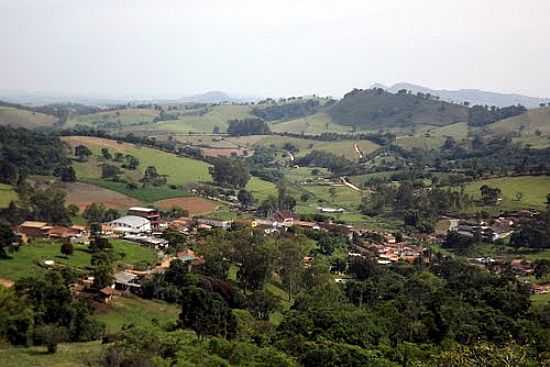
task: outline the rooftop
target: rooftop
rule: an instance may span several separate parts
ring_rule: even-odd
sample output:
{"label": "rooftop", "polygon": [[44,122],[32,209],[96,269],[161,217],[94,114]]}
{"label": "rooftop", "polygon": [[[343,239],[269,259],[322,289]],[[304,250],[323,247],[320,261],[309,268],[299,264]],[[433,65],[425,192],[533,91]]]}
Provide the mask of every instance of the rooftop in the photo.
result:
{"label": "rooftop", "polygon": [[150,212],[154,212],[158,210],[152,208],[136,207],[132,207],[127,210],[129,211]]}
{"label": "rooftop", "polygon": [[144,225],[151,222],[147,219],[142,217],[129,215],[130,216],[126,216],[122,217],[110,222],[111,225],[125,224],[133,227],[140,226]]}
{"label": "rooftop", "polygon": [[44,222],[32,221],[26,221],[22,223],[21,226],[25,227],[40,228],[47,226],[48,224]]}

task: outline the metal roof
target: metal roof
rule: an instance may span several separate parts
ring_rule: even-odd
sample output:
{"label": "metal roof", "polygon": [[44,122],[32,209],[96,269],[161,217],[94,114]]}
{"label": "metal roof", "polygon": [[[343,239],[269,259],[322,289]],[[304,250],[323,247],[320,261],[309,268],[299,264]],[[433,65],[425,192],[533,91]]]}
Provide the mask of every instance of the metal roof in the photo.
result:
{"label": "metal roof", "polygon": [[142,217],[129,215],[130,216],[125,216],[117,219],[109,223],[112,225],[116,226],[122,224],[133,227],[139,227],[147,224],[151,222],[147,219]]}

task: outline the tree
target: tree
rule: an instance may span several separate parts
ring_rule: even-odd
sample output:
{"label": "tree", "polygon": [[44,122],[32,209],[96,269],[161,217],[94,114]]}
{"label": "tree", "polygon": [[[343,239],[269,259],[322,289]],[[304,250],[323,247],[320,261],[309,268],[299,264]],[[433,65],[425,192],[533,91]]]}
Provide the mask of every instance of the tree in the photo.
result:
{"label": "tree", "polygon": [[310,200],[313,196],[310,192],[304,192],[300,197],[300,199],[302,202],[306,202]]}
{"label": "tree", "polygon": [[200,340],[203,336],[221,336],[229,339],[235,336],[237,324],[236,320],[230,309],[222,298],[218,294],[206,291],[196,287],[183,288],[181,297],[182,311],[179,317],[179,326],[189,328],[195,331]]}
{"label": "tree", "polygon": [[77,156],[78,157],[80,161],[86,161],[88,157],[92,155],[92,153],[90,149],[87,146],[83,145],[79,145],[75,147],[75,156]]}
{"label": "tree", "polygon": [[534,273],[537,279],[538,279],[542,278],[548,274],[550,274],[550,260],[546,259],[539,259],[534,262]]}
{"label": "tree", "polygon": [[113,282],[113,269],[111,263],[103,263],[95,266],[92,272],[93,278],[94,276],[93,287],[97,290],[112,286]]}
{"label": "tree", "polygon": [[120,168],[114,165],[108,164],[104,164],[100,167],[102,167],[102,178],[107,179],[117,179],[121,172]]}
{"label": "tree", "polygon": [[515,193],[516,201],[521,201],[524,195],[522,192],[517,192]]}
{"label": "tree", "polygon": [[63,255],[68,256],[72,255],[74,252],[74,247],[70,242],[66,242],[61,245],[60,251]]}
{"label": "tree", "polygon": [[111,160],[113,158],[111,153],[110,152],[108,148],[102,148],[101,151],[101,153],[104,159],[109,160]]}
{"label": "tree", "polygon": [[9,225],[3,224],[0,223],[0,258],[8,258],[7,252],[11,250],[12,246],[17,240],[17,238]]}
{"label": "tree", "polygon": [[30,213],[31,217],[35,220],[39,220],[54,224],[69,224],[70,222],[69,214],[65,206],[65,201],[66,193],[60,190],[52,188],[49,188],[45,190],[35,190],[30,197],[29,201]]}
{"label": "tree", "polygon": [[248,296],[246,301],[247,307],[251,314],[258,320],[267,321],[271,313],[272,313],[278,309],[278,299],[272,294],[266,291],[259,290],[254,292]]}
{"label": "tree", "polygon": [[214,126],[212,133],[218,135],[216,134],[220,134],[220,128],[218,126]]}
{"label": "tree", "polygon": [[480,187],[481,197],[482,202],[486,205],[495,205],[500,197],[501,191],[499,188],[492,188],[486,185],[484,185]]}
{"label": "tree", "polygon": [[250,179],[250,175],[248,167],[245,161],[233,158],[218,158],[213,161],[213,166],[209,168],[209,172],[216,184],[223,186],[227,186],[238,189],[244,188]]}
{"label": "tree", "polygon": [[336,193],[337,194],[336,188],[332,187],[330,187],[328,191],[331,198],[333,201],[336,197]]}
{"label": "tree", "polygon": [[11,289],[0,286],[0,338],[8,341],[14,345],[28,345],[31,337],[34,316],[32,311],[28,304]]}
{"label": "tree", "polygon": [[10,162],[5,160],[1,160],[0,163],[0,182],[8,184],[14,184],[17,182],[18,176],[18,171],[16,166]]}
{"label": "tree", "polygon": [[241,205],[246,208],[254,204],[254,198],[252,194],[248,191],[244,189],[240,189],[238,193],[237,197]]}
{"label": "tree", "polygon": [[277,263],[278,267],[277,271],[281,277],[283,284],[287,290],[289,301],[302,285],[303,276],[305,269],[304,258],[313,247],[312,242],[304,236],[300,235],[293,238],[287,238],[277,241],[277,246],[279,253],[279,255]]}
{"label": "tree", "polygon": [[103,220],[106,209],[105,206],[101,203],[92,203],[85,208],[83,212],[83,216],[87,221],[89,223],[103,223]]}
{"label": "tree", "polygon": [[39,343],[46,346],[48,353],[53,354],[57,352],[57,347],[59,343],[63,342],[68,340],[68,332],[67,328],[51,324],[47,324],[36,328],[34,334]]}
{"label": "tree", "polygon": [[80,210],[80,209],[77,205],[73,204],[69,204],[67,207],[68,212],[70,216],[77,216]]}

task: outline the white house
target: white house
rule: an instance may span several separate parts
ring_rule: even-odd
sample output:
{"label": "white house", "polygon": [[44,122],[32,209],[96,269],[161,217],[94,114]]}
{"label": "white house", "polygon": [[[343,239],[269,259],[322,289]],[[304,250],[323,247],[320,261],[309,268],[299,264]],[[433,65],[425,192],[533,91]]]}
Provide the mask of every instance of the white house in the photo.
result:
{"label": "white house", "polygon": [[130,215],[122,217],[110,222],[109,225],[112,231],[116,233],[124,233],[131,234],[144,233],[148,233],[152,231],[151,222],[147,219],[142,217]]}

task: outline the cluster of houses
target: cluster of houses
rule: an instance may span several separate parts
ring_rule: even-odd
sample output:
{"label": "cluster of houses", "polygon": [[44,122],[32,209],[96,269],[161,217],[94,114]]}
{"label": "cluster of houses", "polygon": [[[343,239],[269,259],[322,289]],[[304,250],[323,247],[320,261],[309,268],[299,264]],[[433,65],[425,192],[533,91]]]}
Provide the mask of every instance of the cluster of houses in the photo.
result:
{"label": "cluster of houses", "polygon": [[359,256],[375,258],[379,265],[387,265],[398,262],[403,261],[410,263],[414,263],[419,259],[429,259],[429,254],[427,249],[419,245],[412,244],[406,241],[398,241],[394,235],[389,233],[370,232],[360,232],[355,242],[355,248],[358,252],[350,253],[350,256]]}

